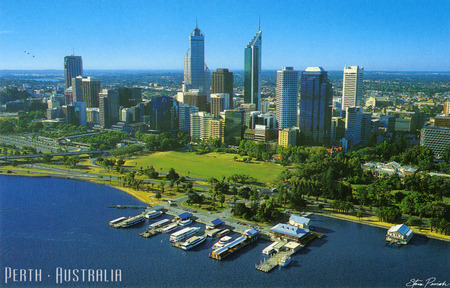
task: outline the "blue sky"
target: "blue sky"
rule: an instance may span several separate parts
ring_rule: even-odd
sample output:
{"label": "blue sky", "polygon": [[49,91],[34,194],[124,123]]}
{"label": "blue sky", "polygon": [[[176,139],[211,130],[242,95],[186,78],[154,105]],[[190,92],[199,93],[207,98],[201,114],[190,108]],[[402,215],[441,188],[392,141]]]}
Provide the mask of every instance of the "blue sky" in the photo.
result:
{"label": "blue sky", "polygon": [[0,69],[63,69],[63,57],[74,53],[83,57],[84,69],[183,69],[183,57],[189,47],[188,38],[198,18],[198,26],[205,35],[205,59],[210,69],[223,68],[242,71],[244,48],[258,31],[258,16],[261,15],[262,45],[262,69],[278,69],[284,66],[292,66],[300,71],[309,66],[321,66],[328,70],[340,70],[346,65],[363,65],[367,71],[450,71],[450,0],[433,1],[395,0],[359,0],[351,1],[319,0],[253,1],[232,0],[186,1],[179,0],[143,1],[55,1],[0,0]]}

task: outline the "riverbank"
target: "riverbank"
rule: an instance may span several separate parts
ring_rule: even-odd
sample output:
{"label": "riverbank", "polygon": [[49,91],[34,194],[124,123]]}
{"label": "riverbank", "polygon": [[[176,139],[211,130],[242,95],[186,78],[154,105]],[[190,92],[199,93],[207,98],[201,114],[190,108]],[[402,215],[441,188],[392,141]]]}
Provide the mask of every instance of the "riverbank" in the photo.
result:
{"label": "riverbank", "polygon": [[[3,175],[24,176],[30,176],[67,178],[97,183],[107,185],[120,190],[132,196],[142,202],[152,206],[160,204],[163,201],[155,199],[150,192],[137,190],[127,187],[123,187],[119,185],[116,185],[111,181],[104,179],[83,177],[82,175],[71,175],[67,174],[43,172],[42,170],[37,171],[33,171],[33,169],[26,169],[15,167],[11,170],[9,166],[7,169],[0,169],[2,171],[10,170],[14,173],[2,173]],[[393,224],[379,221],[375,216],[363,217],[360,219],[355,216],[337,213],[326,207],[324,210],[320,210],[314,209],[314,213],[322,216],[356,223],[386,229],[388,229],[395,225]],[[424,236],[430,238],[447,242],[450,242],[450,235],[444,235],[429,231],[429,229],[419,229],[421,227],[411,226],[415,234]],[[250,220],[245,222],[251,222]]]}

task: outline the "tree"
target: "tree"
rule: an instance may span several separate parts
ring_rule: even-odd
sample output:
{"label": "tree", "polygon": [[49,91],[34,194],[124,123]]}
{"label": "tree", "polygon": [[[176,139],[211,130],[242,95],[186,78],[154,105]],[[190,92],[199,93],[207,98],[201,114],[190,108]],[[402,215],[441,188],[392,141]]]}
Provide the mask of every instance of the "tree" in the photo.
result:
{"label": "tree", "polygon": [[159,200],[162,196],[162,193],[158,191],[158,192],[155,193],[155,198]]}
{"label": "tree", "polygon": [[225,202],[225,195],[221,194],[219,196],[219,202],[221,203],[221,207],[223,207],[223,203]]}
{"label": "tree", "polygon": [[173,180],[175,181],[179,178],[179,174],[175,172],[176,171],[172,168],[171,167],[167,175],[166,174],[166,178],[169,180]]}

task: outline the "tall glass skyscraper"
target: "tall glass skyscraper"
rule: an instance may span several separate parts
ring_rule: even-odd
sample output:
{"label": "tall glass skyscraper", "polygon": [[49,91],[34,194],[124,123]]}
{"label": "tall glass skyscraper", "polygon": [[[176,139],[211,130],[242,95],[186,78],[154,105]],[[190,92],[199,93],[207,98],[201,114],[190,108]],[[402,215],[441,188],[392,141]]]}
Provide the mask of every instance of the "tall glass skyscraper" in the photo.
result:
{"label": "tall glass skyscraper", "polygon": [[283,67],[282,70],[277,70],[276,93],[276,116],[278,124],[278,128],[282,129],[295,126],[297,125],[297,115],[298,93],[298,83],[299,77],[298,71],[294,70],[293,67]]}
{"label": "tall glass skyscraper", "polygon": [[332,108],[332,87],[327,76],[327,72],[321,67],[309,67],[302,73],[301,80],[301,91],[300,104],[299,125],[302,135],[304,136],[305,144],[328,144],[330,139]]}
{"label": "tall glass skyscraper", "polygon": [[198,89],[201,91],[205,91],[209,96],[210,86],[210,72],[208,68],[205,63],[204,35],[197,26],[191,33],[189,37],[190,41],[190,47],[186,53],[184,57],[184,75],[183,92],[187,92],[191,89]]}
{"label": "tall glass skyscraper", "polygon": [[65,87],[66,89],[72,86],[72,78],[76,78],[78,76],[82,76],[83,72],[83,69],[82,60],[81,56],[75,56],[71,55],[73,56],[65,56],[64,59],[64,65],[65,83]]}
{"label": "tall glass skyscraper", "polygon": [[245,49],[244,62],[244,103],[252,103],[256,105],[256,109],[260,111],[261,95],[261,59],[262,37],[262,32],[259,26],[259,30],[251,42],[247,46]]}

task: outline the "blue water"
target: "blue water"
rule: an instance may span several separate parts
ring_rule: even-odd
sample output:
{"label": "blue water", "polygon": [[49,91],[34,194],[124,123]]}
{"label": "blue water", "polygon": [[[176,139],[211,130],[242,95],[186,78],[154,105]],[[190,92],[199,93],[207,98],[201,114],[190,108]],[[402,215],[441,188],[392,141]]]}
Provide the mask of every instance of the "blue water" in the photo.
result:
{"label": "blue water", "polygon": [[[450,245],[446,242],[429,239],[415,235],[409,245],[397,249],[384,246],[385,229],[381,229],[318,216],[312,216],[313,227],[327,236],[317,240],[295,255],[291,264],[286,268],[274,270],[267,274],[254,269],[254,265],[265,257],[261,252],[269,243],[260,239],[220,262],[207,257],[213,243],[212,239],[188,252],[171,246],[166,233],[147,239],[137,234],[145,229],[148,221],[129,229],[112,229],[107,223],[116,217],[136,215],[139,210],[106,208],[118,204],[141,205],[139,201],[120,191],[107,186],[80,181],[51,178],[33,178],[9,176],[0,176],[0,287],[7,287],[404,287],[412,278],[425,280],[435,276],[437,281],[450,283]],[[70,269],[122,269],[122,283],[67,283],[55,285],[55,267]],[[42,268],[43,278],[41,283],[5,283],[5,267],[18,268]]]}

